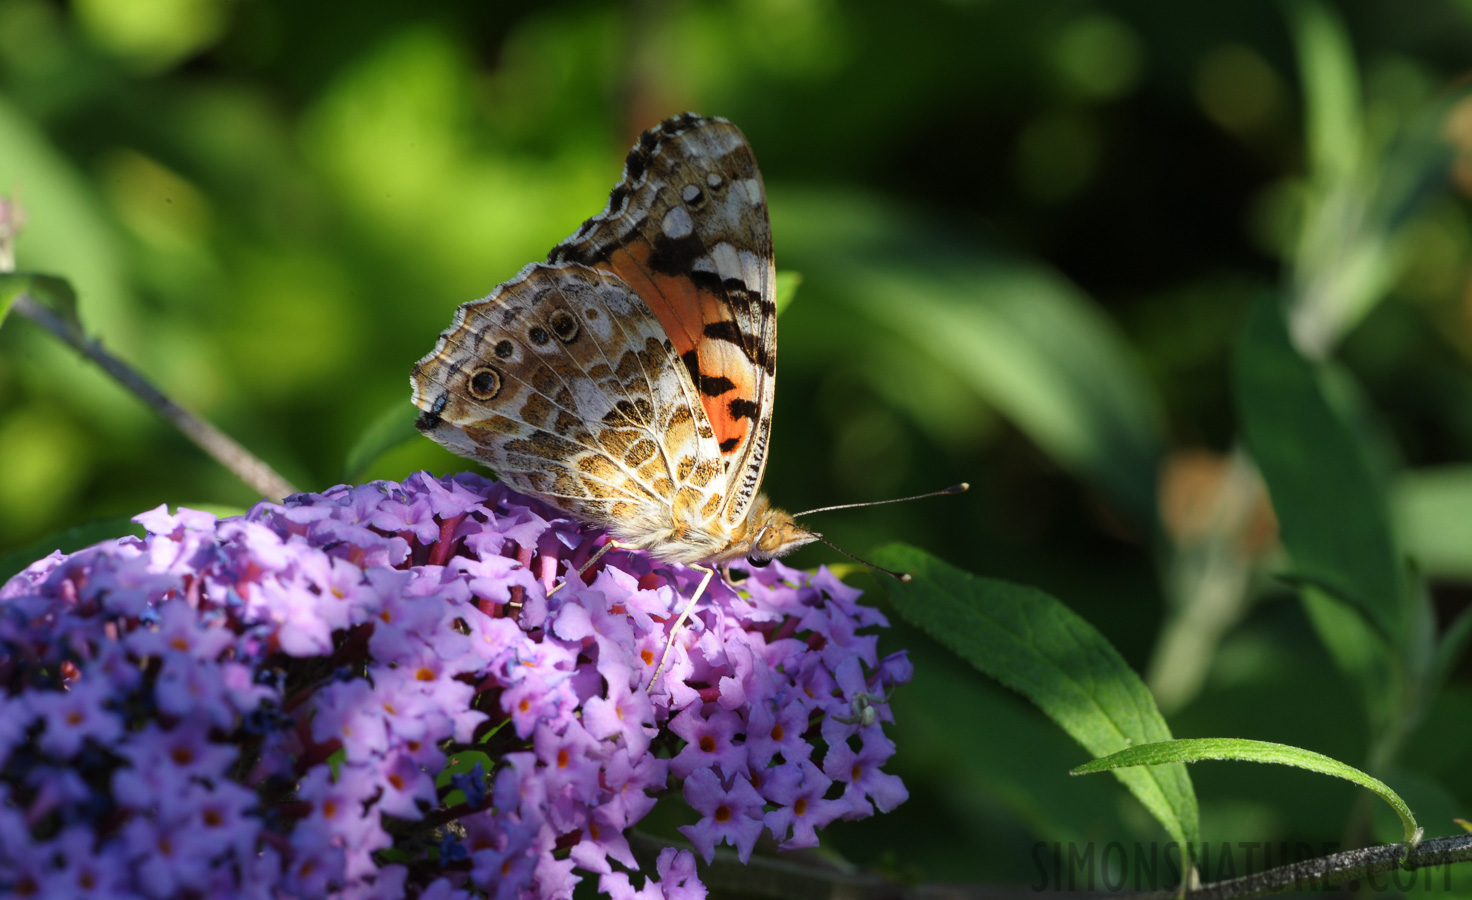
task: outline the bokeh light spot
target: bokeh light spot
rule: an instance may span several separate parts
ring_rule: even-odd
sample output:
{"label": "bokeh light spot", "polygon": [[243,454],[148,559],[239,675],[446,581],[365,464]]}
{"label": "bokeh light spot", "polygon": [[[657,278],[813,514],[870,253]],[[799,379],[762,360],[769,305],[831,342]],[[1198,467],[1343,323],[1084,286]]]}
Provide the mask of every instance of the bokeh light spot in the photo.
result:
{"label": "bokeh light spot", "polygon": [[1198,102],[1207,116],[1224,129],[1236,133],[1259,131],[1269,126],[1282,110],[1284,102],[1282,83],[1269,64],[1255,51],[1242,45],[1228,44],[1210,51],[1198,65],[1194,88]]}
{"label": "bokeh light spot", "polygon": [[1144,69],[1144,53],[1141,41],[1127,24],[1112,16],[1097,14],[1077,18],[1066,26],[1059,35],[1052,51],[1053,62],[1068,87],[1081,96],[1099,99],[1113,99],[1127,95],[1137,86]]}

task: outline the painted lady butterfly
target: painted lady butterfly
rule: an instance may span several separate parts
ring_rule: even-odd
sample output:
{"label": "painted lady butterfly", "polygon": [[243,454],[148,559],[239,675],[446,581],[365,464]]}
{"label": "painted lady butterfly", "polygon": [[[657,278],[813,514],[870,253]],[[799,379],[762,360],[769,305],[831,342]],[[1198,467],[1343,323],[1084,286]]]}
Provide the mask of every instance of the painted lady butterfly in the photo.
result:
{"label": "painted lady butterfly", "polygon": [[641,135],[603,212],[589,219],[541,263],[531,263],[485,298],[462,305],[431,353],[417,363],[411,377],[418,429],[456,453],[485,462],[507,483],[606,528],[618,547],[646,550],[661,561],[697,565],[707,573],[688,611],[712,574],[708,566],[743,558],[768,559],[820,538],[759,494],[768,447],[775,385],[776,327],[773,248],[763,185],[751,147],[736,125],[687,113],[670,118]]}

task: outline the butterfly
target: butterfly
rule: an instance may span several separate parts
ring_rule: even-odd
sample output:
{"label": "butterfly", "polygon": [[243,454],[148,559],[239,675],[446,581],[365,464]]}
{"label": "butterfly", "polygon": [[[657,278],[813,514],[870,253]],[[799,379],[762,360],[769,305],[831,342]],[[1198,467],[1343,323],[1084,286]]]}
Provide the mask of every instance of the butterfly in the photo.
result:
{"label": "butterfly", "polygon": [[454,452],[486,463],[506,483],[606,529],[616,547],[644,550],[661,561],[694,565],[707,573],[685,611],[693,607],[717,564],[743,559],[766,560],[818,539],[759,493],[769,445],[775,387],[777,318],[773,247],[763,182],[751,147],[738,127],[725,120],[684,113],[644,131],[631,151],[605,209],[552,249],[545,263],[531,263],[484,298],[461,305],[432,351],[414,366],[411,380],[419,430]]}

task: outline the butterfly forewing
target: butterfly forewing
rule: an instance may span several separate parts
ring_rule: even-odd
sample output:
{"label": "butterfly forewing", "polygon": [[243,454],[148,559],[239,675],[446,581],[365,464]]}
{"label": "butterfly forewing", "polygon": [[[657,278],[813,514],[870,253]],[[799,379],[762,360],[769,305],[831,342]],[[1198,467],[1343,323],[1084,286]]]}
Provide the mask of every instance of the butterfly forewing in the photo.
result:
{"label": "butterfly forewing", "polygon": [[688,115],[675,117],[646,132],[628,156],[623,178],[610,195],[608,206],[550,253],[549,263],[578,262],[614,272],[644,298],[668,333],[697,390],[719,447],[728,484],[722,517],[729,525],[743,518],[759,488],[766,457],[775,384],[776,344],[775,278],[771,235],[763,183],[752,150],[738,128],[723,120]]}

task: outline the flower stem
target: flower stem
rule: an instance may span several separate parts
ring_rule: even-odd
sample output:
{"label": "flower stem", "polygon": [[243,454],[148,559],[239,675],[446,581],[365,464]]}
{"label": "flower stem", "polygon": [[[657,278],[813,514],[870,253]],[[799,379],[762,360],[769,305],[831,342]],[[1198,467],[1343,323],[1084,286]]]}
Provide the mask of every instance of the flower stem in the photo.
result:
{"label": "flower stem", "polygon": [[267,464],[213,425],[179,406],[129,365],[103,348],[98,340],[87,338],[77,327],[26,294],[16,298],[11,311],[30,320],[64,341],[101,368],[253,489],[269,499],[278,502],[298,490]]}
{"label": "flower stem", "polygon": [[[849,900],[993,900],[1060,895],[1051,891],[1041,894],[1031,889],[1010,890],[992,885],[941,883],[899,884],[859,870],[832,867],[795,857],[777,858],[754,855],[746,865],[740,864],[735,853],[717,849],[714,862],[701,873],[706,885],[736,890],[747,889],[771,898],[845,897]],[[1392,877],[1397,868],[1411,871],[1472,861],[1472,834],[1426,840],[1407,854],[1404,844],[1383,845],[1327,855],[1266,870],[1252,875],[1206,884],[1182,894],[1176,889],[1110,893],[1110,900],[1232,900],[1327,887],[1354,881],[1368,881],[1372,887]],[[636,856],[649,861],[646,870],[652,870],[654,857],[663,846],[679,846],[637,831],[628,835]]]}
{"label": "flower stem", "polygon": [[[37,301],[28,293],[22,293],[13,303],[10,311],[25,317],[62,340],[98,366],[245,483],[268,499],[278,502],[298,490],[268,465],[210,423],[189,412],[170,399],[132,367],[103,348],[99,341],[86,337],[77,322],[55,312]],[[14,240],[24,222],[24,215],[18,203],[0,197],[0,274],[15,270]]]}

